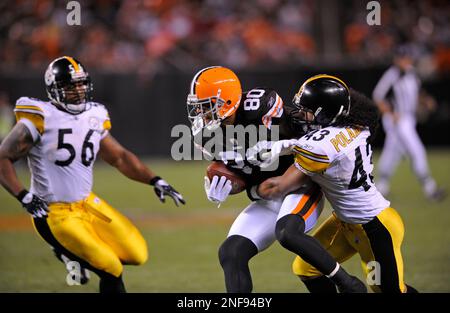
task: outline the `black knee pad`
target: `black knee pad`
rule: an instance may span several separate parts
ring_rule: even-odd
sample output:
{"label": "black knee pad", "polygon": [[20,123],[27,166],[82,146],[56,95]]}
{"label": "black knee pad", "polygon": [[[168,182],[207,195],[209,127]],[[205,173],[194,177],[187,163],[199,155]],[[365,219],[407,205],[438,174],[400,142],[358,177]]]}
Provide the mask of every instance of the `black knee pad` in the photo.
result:
{"label": "black knee pad", "polygon": [[290,214],[285,216],[278,220],[276,224],[276,228],[275,232],[277,240],[283,245],[288,244],[294,239],[293,237],[303,236],[305,231],[305,223],[304,219],[300,216],[295,214]]}
{"label": "black knee pad", "polygon": [[232,235],[225,240],[222,244],[219,249],[219,259],[222,266],[230,260],[241,262],[248,262],[252,257],[258,253],[258,250],[255,244],[249,239],[245,237],[238,235]]}

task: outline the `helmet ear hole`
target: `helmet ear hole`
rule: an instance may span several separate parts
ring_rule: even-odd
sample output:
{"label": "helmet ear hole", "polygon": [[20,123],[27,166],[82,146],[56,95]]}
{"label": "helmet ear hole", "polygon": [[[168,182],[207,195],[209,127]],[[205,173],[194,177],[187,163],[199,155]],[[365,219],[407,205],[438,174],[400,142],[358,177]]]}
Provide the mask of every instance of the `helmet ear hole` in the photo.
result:
{"label": "helmet ear hole", "polygon": [[227,100],[226,103],[227,105],[231,104],[231,100]]}

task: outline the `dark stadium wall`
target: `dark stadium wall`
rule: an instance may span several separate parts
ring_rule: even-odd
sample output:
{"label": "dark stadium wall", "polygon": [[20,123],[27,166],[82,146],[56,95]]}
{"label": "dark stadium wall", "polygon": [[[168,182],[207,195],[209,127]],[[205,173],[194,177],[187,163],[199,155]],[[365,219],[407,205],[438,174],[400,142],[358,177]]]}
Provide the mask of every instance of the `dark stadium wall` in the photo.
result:
{"label": "dark stadium wall", "polygon": [[[171,128],[178,124],[188,124],[186,106],[186,97],[189,90],[190,81],[193,74],[176,72],[157,74],[151,79],[130,74],[109,74],[92,72],[92,77],[94,84],[94,99],[106,105],[112,118],[112,134],[116,137],[126,146],[141,155],[154,156],[169,156],[171,145],[175,138],[171,138]],[[319,73],[324,73],[341,76],[352,87],[361,91],[370,96],[375,85],[385,68],[374,68],[370,69],[335,70],[329,69],[310,70],[300,69],[273,71],[246,71],[238,72],[244,90],[262,86],[274,88],[282,97],[286,103],[290,101],[302,82],[309,76]],[[426,123],[418,124],[419,133],[426,145],[441,146],[450,146],[450,140],[448,136],[450,132],[450,95],[447,78],[433,81],[425,84],[425,88],[439,101],[439,111],[431,115]],[[12,103],[21,96],[28,96],[46,99],[43,78],[40,73],[30,74],[11,74],[0,73],[0,89],[7,92]],[[383,134],[380,130],[374,144],[379,147],[383,141]]]}

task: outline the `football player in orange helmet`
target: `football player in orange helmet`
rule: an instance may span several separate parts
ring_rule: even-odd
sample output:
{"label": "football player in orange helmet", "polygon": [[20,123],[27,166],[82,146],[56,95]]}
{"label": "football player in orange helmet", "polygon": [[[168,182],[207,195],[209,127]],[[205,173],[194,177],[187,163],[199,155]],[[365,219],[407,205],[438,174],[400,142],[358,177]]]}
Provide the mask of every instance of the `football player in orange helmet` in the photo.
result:
{"label": "football player in orange helmet", "polygon": [[[257,87],[243,93],[239,78],[232,70],[218,65],[201,69],[193,78],[187,99],[188,117],[191,122],[194,143],[206,153],[225,163],[228,168],[239,173],[246,180],[247,194],[252,201],[235,220],[229,231],[227,238],[219,249],[219,259],[224,272],[226,288],[228,292],[251,292],[253,287],[248,263],[251,258],[271,245],[275,240],[275,227],[280,209],[289,208],[296,211],[301,221],[305,232],[309,231],[315,224],[323,208],[323,199],[321,189],[316,184],[307,184],[294,194],[289,195],[282,199],[271,201],[263,200],[255,196],[255,187],[267,178],[279,175],[292,165],[293,161],[292,157],[280,157],[278,167],[272,171],[263,171],[259,157],[249,153],[259,149],[273,149],[271,140],[278,140],[274,134],[275,125],[279,126],[279,138],[289,139],[297,137],[298,131],[287,117],[289,109],[284,107],[281,97],[272,89]],[[250,142],[239,142],[234,138],[229,138],[232,143],[232,147],[226,138],[223,143],[225,150],[217,153],[217,145],[213,154],[203,142],[202,130],[207,130],[215,136],[214,131],[229,125],[246,127],[252,125],[259,127],[257,138],[257,149],[251,150]],[[205,176],[205,190],[209,200],[218,203],[224,202],[231,190],[231,182],[224,177],[214,177],[211,181]],[[262,138],[261,129],[269,132],[268,138]],[[198,142],[200,136],[202,143]],[[243,148],[245,153],[241,154]]]}
{"label": "football player in orange helmet", "polygon": [[239,107],[242,95],[242,89],[239,79],[234,72],[227,68],[218,66],[212,66],[199,71],[194,77],[192,81],[187,101],[188,109],[188,116],[192,124],[192,130],[194,135],[204,128],[211,130],[218,128],[225,119],[230,118],[226,123],[233,124],[235,113]]}

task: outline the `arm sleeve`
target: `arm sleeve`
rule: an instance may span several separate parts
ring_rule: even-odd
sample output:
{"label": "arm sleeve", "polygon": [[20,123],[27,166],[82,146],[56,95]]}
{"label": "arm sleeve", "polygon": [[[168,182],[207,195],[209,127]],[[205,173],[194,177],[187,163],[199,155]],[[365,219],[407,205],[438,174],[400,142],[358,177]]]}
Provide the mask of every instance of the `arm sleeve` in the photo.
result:
{"label": "arm sleeve", "polygon": [[104,120],[102,128],[103,128],[101,136],[102,139],[106,137],[108,134],[112,126],[111,121],[108,113],[105,108],[106,114],[106,116]]}
{"label": "arm sleeve", "polygon": [[329,167],[331,162],[329,157],[322,147],[319,145],[313,145],[308,142],[307,144],[303,142],[303,138],[302,137],[294,148],[294,163],[295,167],[306,174],[306,175],[311,176],[322,173]]}
{"label": "arm sleeve", "polygon": [[394,68],[389,68],[383,75],[377,84],[373,92],[372,96],[375,101],[379,101],[384,100],[389,91],[399,76],[398,70]]}
{"label": "arm sleeve", "polygon": [[36,104],[27,98],[23,97],[19,99],[18,98],[14,111],[17,123],[23,123],[29,130],[33,138],[34,142],[36,142],[44,132],[45,126],[45,119],[43,110]]}
{"label": "arm sleeve", "polygon": [[265,126],[269,129],[271,128],[272,124],[272,119],[275,118],[280,118],[283,114],[284,109],[283,106],[283,101],[281,97],[274,91],[270,91],[268,95],[267,106],[267,111],[262,117],[262,121]]}

